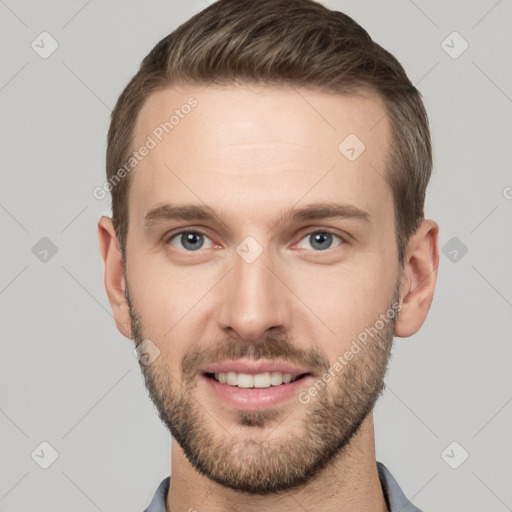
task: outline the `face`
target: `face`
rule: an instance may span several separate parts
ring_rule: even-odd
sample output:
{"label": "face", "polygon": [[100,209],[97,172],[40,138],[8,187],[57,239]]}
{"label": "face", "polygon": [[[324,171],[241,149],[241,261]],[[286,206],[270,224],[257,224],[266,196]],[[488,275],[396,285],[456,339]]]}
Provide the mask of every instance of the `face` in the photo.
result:
{"label": "face", "polygon": [[[311,91],[259,86],[167,89],[151,95],[141,112],[135,128],[135,148],[144,145],[149,135],[156,143],[131,174],[125,277],[133,339],[139,344],[146,339],[161,352],[150,365],[141,364],[146,384],[161,417],[193,466],[211,479],[233,489],[263,494],[291,488],[305,482],[339,455],[372,409],[381,391],[393,335],[401,276],[395,239],[392,192],[385,180],[385,157],[389,141],[389,127],[381,101],[373,95],[343,96]],[[155,130],[192,97],[198,102],[193,108],[180,110],[179,120],[168,133]]]}

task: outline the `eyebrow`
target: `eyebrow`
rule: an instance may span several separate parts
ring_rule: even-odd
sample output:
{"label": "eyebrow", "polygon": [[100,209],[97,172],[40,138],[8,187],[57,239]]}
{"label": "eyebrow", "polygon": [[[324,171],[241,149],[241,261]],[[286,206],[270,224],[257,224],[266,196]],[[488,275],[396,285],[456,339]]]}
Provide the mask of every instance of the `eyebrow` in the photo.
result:
{"label": "eyebrow", "polygon": [[[337,218],[358,219],[367,223],[371,223],[371,216],[366,212],[352,205],[346,205],[334,203],[314,203],[301,208],[292,208],[282,216],[281,223],[329,218]],[[183,220],[187,221],[196,220],[224,222],[219,215],[215,213],[213,209],[205,205],[181,205],[165,204],[149,210],[145,217],[145,226],[148,228],[156,224],[170,220]]]}
{"label": "eyebrow", "polygon": [[165,204],[152,209],[145,215],[145,226],[149,227],[162,222],[170,220],[198,220],[221,221],[220,217],[208,206],[190,205],[179,205]]}
{"label": "eyebrow", "polygon": [[287,220],[298,221],[311,220],[327,218],[350,218],[359,219],[369,223],[371,219],[370,214],[352,205],[348,205],[333,203],[314,203],[298,209],[292,209],[284,215],[283,219],[286,223]]}

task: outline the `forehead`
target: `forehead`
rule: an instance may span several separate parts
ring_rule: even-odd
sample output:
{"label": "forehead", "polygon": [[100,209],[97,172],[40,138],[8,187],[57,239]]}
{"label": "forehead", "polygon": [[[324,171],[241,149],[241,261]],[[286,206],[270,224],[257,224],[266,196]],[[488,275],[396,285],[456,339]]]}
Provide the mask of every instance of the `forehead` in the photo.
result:
{"label": "forehead", "polygon": [[390,208],[391,192],[384,176],[389,139],[389,125],[381,99],[375,94],[340,95],[290,87],[240,86],[191,86],[165,89],[152,94],[141,109],[134,129],[134,148],[151,147],[132,172],[129,199],[130,219],[140,219],[150,208],[167,203],[206,204],[214,208],[260,215],[295,205],[301,200],[316,203],[323,199],[330,202],[339,200],[378,215],[381,208]]}

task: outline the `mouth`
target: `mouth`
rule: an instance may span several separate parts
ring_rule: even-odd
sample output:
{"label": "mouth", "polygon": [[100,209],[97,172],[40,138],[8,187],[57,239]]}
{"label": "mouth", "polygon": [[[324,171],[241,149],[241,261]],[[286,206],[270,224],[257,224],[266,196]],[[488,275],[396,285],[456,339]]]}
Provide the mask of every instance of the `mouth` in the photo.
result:
{"label": "mouth", "polygon": [[277,371],[254,374],[241,372],[229,371],[227,372],[220,372],[214,373],[204,372],[205,376],[218,382],[229,386],[248,389],[253,388],[267,388],[289,384],[308,376],[309,372],[298,374]]}
{"label": "mouth", "polygon": [[202,382],[206,385],[205,390],[215,401],[219,400],[224,404],[237,410],[264,410],[289,403],[294,399],[303,388],[311,385],[314,380],[314,374],[307,368],[284,362],[276,361],[246,360],[227,361],[207,365],[198,372]]}

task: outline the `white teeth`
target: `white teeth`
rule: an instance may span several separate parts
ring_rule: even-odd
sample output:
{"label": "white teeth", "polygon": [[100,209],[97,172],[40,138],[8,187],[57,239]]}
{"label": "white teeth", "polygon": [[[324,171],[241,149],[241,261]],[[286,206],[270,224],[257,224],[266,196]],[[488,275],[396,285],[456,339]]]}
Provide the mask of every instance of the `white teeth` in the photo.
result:
{"label": "white teeth", "polygon": [[253,383],[254,387],[259,388],[266,388],[270,387],[271,384],[270,379],[270,373],[266,372],[268,373],[258,374],[253,376]]}
{"label": "white teeth", "polygon": [[267,388],[271,386],[277,386],[283,384],[289,383],[297,377],[290,373],[274,372],[268,372],[254,375],[245,373],[239,373],[229,371],[231,372],[223,372],[215,373],[215,379],[221,383],[242,388]]}
{"label": "white teeth", "polygon": [[283,374],[280,372],[272,372],[270,378],[270,384],[274,386],[282,384],[283,380]]}
{"label": "white teeth", "polygon": [[234,386],[237,386],[238,380],[237,373],[235,372],[228,372],[224,375],[226,375],[226,384]]}
{"label": "white teeth", "polygon": [[249,374],[242,373],[238,373],[238,384],[237,382],[238,387],[243,388],[249,388],[254,387],[253,384],[253,376]]}

